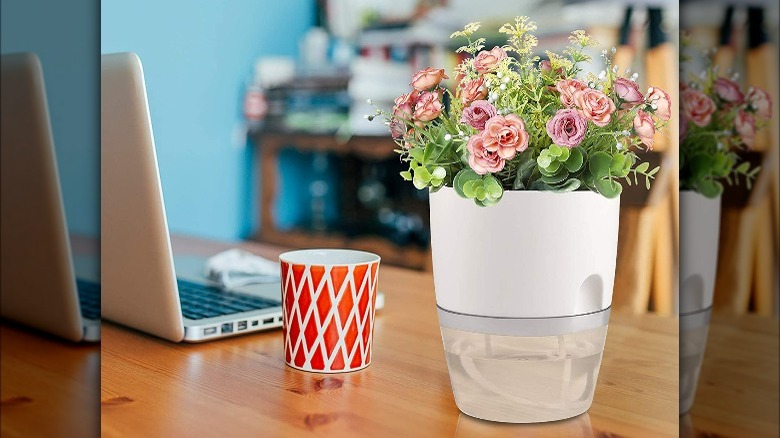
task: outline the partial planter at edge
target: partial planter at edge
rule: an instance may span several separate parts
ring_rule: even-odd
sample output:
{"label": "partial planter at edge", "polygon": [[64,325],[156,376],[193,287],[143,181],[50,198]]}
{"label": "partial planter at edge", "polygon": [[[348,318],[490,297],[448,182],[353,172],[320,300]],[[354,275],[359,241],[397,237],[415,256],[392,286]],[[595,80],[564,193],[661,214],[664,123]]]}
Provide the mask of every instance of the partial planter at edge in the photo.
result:
{"label": "partial planter at edge", "polygon": [[458,196],[452,188],[444,188],[430,195],[434,279],[439,318],[453,391],[458,407],[466,414],[488,420],[508,422],[536,422],[557,420],[574,416],[586,411],[591,404],[605,339],[613,288],[619,218],[619,198],[609,199],[590,191],[559,193],[535,191],[506,191],[498,205],[482,208]]}

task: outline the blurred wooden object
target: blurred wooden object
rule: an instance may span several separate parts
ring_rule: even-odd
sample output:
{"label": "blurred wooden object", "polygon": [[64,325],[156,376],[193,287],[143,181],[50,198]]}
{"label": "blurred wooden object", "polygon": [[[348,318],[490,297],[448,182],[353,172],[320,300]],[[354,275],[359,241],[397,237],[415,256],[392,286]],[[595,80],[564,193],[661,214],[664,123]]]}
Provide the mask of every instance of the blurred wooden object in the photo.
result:
{"label": "blurred wooden object", "polygon": [[[654,152],[662,154],[660,160],[661,170],[657,173],[649,194],[642,202],[624,202],[621,212],[618,255],[613,302],[615,308],[629,311],[637,314],[644,313],[651,309],[661,315],[672,315],[676,309],[676,261],[679,227],[677,219],[679,121],[677,111],[673,111],[665,133],[656,134]],[[645,55],[645,73],[646,83],[661,87],[668,92],[673,102],[678,102],[677,52],[675,47],[664,39],[660,24],[660,11],[650,9],[649,14],[649,47]],[[635,51],[624,38],[615,55],[620,55],[622,65],[632,65],[630,57]],[[624,28],[620,35],[627,35]]]}
{"label": "blurred wooden object", "polygon": [[[778,180],[779,175],[777,165],[779,152],[778,117],[776,105],[772,117],[764,131],[756,135],[754,150],[762,153],[761,170],[744,205],[724,205],[721,221],[721,235],[714,305],[716,309],[733,314],[743,314],[752,310],[762,315],[770,315],[776,312],[776,268],[778,257]],[[774,103],[778,102],[777,67],[777,53],[761,32],[762,12],[751,7],[748,13],[749,47],[745,57],[747,85],[765,89],[770,94]]]}

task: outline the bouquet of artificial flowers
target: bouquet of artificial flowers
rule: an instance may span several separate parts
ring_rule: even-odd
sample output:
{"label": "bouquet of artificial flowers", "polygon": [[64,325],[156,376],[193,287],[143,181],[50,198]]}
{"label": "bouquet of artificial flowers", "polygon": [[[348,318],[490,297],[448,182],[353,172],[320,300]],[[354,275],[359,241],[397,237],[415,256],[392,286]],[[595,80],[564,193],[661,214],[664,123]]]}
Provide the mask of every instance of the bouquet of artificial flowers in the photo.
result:
{"label": "bouquet of artificial flowers", "polygon": [[719,76],[717,67],[713,66],[712,58],[709,54],[705,58],[707,65],[699,75],[691,75],[681,86],[682,112],[680,120],[680,187],[698,192],[707,197],[716,197],[723,192],[722,180],[730,184],[738,182],[741,175],[749,188],[758,171],[758,167],[751,168],[750,163],[742,160],[737,151],[753,148],[756,131],[770,120],[772,112],[771,98],[765,90],[753,87],[745,94],[735,80]]}
{"label": "bouquet of artificial flowers", "polygon": [[[513,24],[503,25],[498,31],[508,36],[508,45],[483,51],[485,38],[473,38],[480,23],[470,23],[450,37],[463,37],[468,42],[456,51],[471,54],[457,66],[455,73],[458,84],[454,93],[442,87],[441,81],[448,78],[443,69],[427,68],[415,74],[411,83],[413,90],[397,98],[392,113],[385,115],[392,135],[400,147],[397,151],[410,168],[400,174],[417,187],[437,190],[444,186],[453,187],[459,195],[473,200],[480,206],[491,206],[500,200],[505,190],[548,190],[560,192],[589,189],[612,199],[621,193],[623,181],[636,184],[638,176],[643,176],[648,187],[658,168],[650,169],[648,162],[640,162],[635,148],[652,149],[655,132],[671,117],[670,95],[658,87],[652,87],[643,95],[636,83],[637,74],[624,78],[611,63],[611,53],[602,51],[607,68],[598,75],[589,74],[582,78],[580,64],[592,61],[584,49],[595,44],[584,31],[574,31],[570,37],[570,46],[561,54],[547,52],[548,59],[542,61],[532,53],[538,41],[532,33],[537,27],[526,17],[518,17]],[[444,104],[445,96],[449,102],[448,109]]]}

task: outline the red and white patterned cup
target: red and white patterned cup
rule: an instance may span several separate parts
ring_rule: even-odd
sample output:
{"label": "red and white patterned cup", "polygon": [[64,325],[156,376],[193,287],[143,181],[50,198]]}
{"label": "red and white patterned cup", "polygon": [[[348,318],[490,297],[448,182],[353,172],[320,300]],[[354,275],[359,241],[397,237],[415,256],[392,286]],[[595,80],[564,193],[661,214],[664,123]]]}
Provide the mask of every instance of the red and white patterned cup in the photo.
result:
{"label": "red and white patterned cup", "polygon": [[350,372],[367,367],[371,361],[375,305],[380,257],[368,252],[338,249],[313,249],[287,252],[280,255],[283,310],[283,327],[286,363],[293,368],[311,372],[330,373]]}

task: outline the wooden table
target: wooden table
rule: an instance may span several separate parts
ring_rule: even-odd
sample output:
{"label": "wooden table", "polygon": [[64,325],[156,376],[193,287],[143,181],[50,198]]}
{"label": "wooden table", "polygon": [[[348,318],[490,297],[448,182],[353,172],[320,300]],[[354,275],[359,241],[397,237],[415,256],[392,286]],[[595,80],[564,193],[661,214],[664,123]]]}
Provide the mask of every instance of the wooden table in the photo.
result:
{"label": "wooden table", "polygon": [[[386,307],[377,314],[375,330],[373,363],[366,370],[348,374],[324,375],[301,372],[284,365],[281,330],[198,344],[175,344],[109,323],[104,323],[102,345],[102,431],[105,436],[218,436],[222,437],[326,435],[331,436],[486,436],[534,432],[541,436],[604,436],[609,433],[625,436],[677,436],[678,428],[677,379],[677,320],[651,316],[613,315],[593,406],[587,414],[565,421],[541,425],[518,426],[487,423],[460,414],[452,397],[437,319],[431,274],[384,266],[380,270],[380,289],[386,293]],[[232,246],[176,237],[173,244],[178,254],[208,255]],[[267,257],[275,257],[281,249],[259,244],[244,244],[240,246]]]}
{"label": "wooden table", "polygon": [[778,360],[778,343],[780,330],[777,317],[766,317],[755,315],[732,316],[724,315],[713,315],[710,324],[707,343],[694,405],[688,415],[681,419],[681,436],[688,437],[698,436],[773,437],[780,436],[779,413],[780,408],[778,374],[780,368]]}
{"label": "wooden table", "polygon": [[0,325],[0,418],[0,437],[48,437],[63,436],[88,438],[99,436],[100,344],[77,344],[64,341],[3,321]]}

